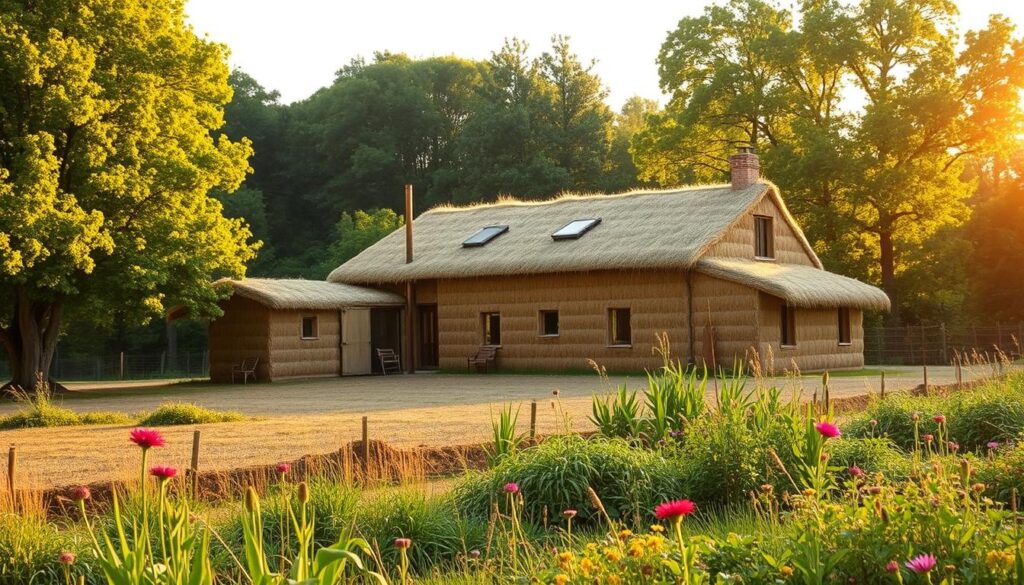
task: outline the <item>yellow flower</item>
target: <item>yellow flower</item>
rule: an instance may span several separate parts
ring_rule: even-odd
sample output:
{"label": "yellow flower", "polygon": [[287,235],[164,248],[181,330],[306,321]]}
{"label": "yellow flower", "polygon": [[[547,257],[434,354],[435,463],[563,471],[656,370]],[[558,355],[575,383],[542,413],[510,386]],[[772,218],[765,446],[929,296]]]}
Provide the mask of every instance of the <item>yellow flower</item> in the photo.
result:
{"label": "yellow flower", "polygon": [[621,538],[626,538],[632,535],[633,534],[631,530],[627,529],[624,529],[620,531],[619,536]]}
{"label": "yellow flower", "polygon": [[590,572],[596,568],[596,566],[590,558],[583,558],[580,564],[580,568],[581,572],[585,575],[589,575]]}
{"label": "yellow flower", "polygon": [[811,488],[807,488],[802,492],[804,496],[809,497],[814,496],[816,492],[815,490]]}
{"label": "yellow flower", "polygon": [[620,585],[621,583],[621,578],[616,575],[609,575],[607,579],[609,585]]}
{"label": "yellow flower", "polygon": [[569,577],[564,574],[559,574],[555,576],[554,581],[555,585],[565,585],[569,582]]}
{"label": "yellow flower", "polygon": [[637,558],[643,556],[644,552],[644,547],[642,542],[634,541],[630,543],[627,553],[630,557]]}
{"label": "yellow flower", "polygon": [[1007,552],[994,550],[988,552],[986,555],[986,565],[993,570],[1002,570],[1009,569],[1013,564],[1015,559],[1013,554]]}
{"label": "yellow flower", "polygon": [[647,547],[654,551],[660,551],[665,541],[664,537],[659,536],[655,535],[652,535],[647,538],[646,543]]}
{"label": "yellow flower", "polygon": [[621,560],[622,556],[619,550],[612,548],[604,548],[604,554],[607,559],[612,562],[617,562]]}
{"label": "yellow flower", "polygon": [[567,551],[559,553],[557,557],[560,568],[567,569],[574,556],[572,552]]}
{"label": "yellow flower", "polygon": [[656,533],[660,533],[664,531],[665,530],[663,526],[659,524],[655,524],[655,525],[650,526],[650,531]]}
{"label": "yellow flower", "polygon": [[792,568],[788,566],[783,566],[780,570],[781,574],[786,577],[792,576],[794,572],[793,568]]}

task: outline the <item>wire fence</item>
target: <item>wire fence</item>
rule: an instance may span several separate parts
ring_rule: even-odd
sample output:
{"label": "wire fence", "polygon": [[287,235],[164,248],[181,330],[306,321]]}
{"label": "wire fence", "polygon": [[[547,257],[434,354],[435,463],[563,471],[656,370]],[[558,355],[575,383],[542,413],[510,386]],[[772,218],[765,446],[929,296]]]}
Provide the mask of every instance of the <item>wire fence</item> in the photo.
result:
{"label": "wire fence", "polygon": [[[99,355],[77,354],[63,354],[58,351],[53,360],[50,373],[54,379],[65,381],[142,380],[168,378],[204,378],[209,376],[208,354],[206,350],[197,352],[180,352],[176,354],[160,353],[135,353],[125,352]],[[6,360],[0,359],[0,380],[10,377],[10,366]]]}
{"label": "wire fence", "polygon": [[970,360],[977,356],[991,362],[999,361],[1004,356],[1011,360],[1021,359],[1022,355],[1022,340],[1024,336],[1024,322],[1013,324],[998,324],[990,326],[971,326],[952,328],[945,325],[888,327],[867,328],[865,332],[865,362],[869,364],[886,365],[950,365],[961,355]]}

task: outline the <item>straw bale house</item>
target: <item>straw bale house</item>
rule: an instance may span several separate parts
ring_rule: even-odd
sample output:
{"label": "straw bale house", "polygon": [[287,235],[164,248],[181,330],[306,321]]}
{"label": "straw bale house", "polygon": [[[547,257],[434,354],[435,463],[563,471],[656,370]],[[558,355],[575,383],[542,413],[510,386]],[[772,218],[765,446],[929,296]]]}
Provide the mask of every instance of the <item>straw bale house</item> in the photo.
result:
{"label": "straw bale house", "polygon": [[210,379],[215,382],[231,382],[233,369],[245,362],[256,362],[256,379],[262,381],[301,377],[333,376],[370,373],[375,363],[371,357],[375,347],[391,347],[397,345],[400,334],[400,309],[404,304],[403,297],[389,292],[356,286],[298,279],[265,279],[252,278],[241,281],[223,280],[220,284],[232,287],[232,295],[220,304],[224,315],[212,321],[209,328]]}
{"label": "straw bale house", "polygon": [[731,365],[734,361],[772,354],[779,370],[795,365],[804,371],[863,367],[863,311],[889,309],[889,298],[875,287],[826,271],[772,183],[760,179],[758,156],[746,150],[730,158],[732,184],[608,195],[573,195],[542,202],[501,201],[491,204],[431,209],[362,252],[329,274],[328,282],[381,289],[406,296],[404,348],[409,368],[465,369],[467,359],[485,345],[497,346],[500,369],[585,369],[591,359],[611,370],[637,370],[659,366],[662,359],[653,351],[658,333],[667,333],[675,357],[691,363]]}

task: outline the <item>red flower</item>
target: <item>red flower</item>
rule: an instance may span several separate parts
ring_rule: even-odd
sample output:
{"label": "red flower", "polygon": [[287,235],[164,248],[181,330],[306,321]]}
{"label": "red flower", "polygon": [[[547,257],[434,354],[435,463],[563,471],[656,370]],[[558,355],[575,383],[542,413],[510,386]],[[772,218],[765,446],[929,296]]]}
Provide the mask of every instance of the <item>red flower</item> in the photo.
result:
{"label": "red flower", "polygon": [[90,489],[86,486],[79,486],[72,489],[72,498],[77,502],[85,501],[91,498],[91,493]]}
{"label": "red flower", "polygon": [[519,493],[520,489],[517,483],[513,482],[505,483],[504,490],[507,493],[512,494]]}
{"label": "red flower", "polygon": [[885,565],[885,571],[888,573],[895,573],[899,571],[899,565],[897,561],[893,560]]}
{"label": "red flower", "polygon": [[946,422],[946,420],[945,416],[941,414],[938,414],[933,417],[934,422],[941,424]]}
{"label": "red flower", "polygon": [[151,475],[158,478],[162,481],[168,480],[175,477],[177,474],[176,468],[169,466],[155,466],[150,469]]}
{"label": "red flower", "polygon": [[395,548],[402,549],[406,549],[410,548],[412,543],[411,539],[407,538],[396,538],[394,541]]}
{"label": "red flower", "polygon": [[69,566],[75,563],[76,557],[75,553],[68,551],[62,551],[58,557],[59,563]]}
{"label": "red flower", "polygon": [[925,441],[930,443],[934,438],[932,434],[924,434],[923,437]]}
{"label": "red flower", "polygon": [[291,469],[291,465],[287,463],[280,463],[276,465],[276,469],[277,473],[282,474],[282,475],[288,473]]}
{"label": "red flower", "polygon": [[848,468],[848,472],[851,476],[856,477],[860,477],[864,475],[864,473],[862,469],[855,465]]}
{"label": "red flower", "polygon": [[161,447],[165,445],[165,440],[160,432],[154,429],[140,428],[131,429],[130,436],[131,441],[145,450],[154,447]]}
{"label": "red flower", "polygon": [[841,432],[837,425],[825,421],[814,424],[817,432],[826,438],[836,438],[841,436]]}
{"label": "red flower", "polygon": [[680,519],[695,512],[696,506],[692,501],[684,499],[666,502],[661,504],[656,507],[655,512],[657,518],[662,520],[669,519],[673,520]]}

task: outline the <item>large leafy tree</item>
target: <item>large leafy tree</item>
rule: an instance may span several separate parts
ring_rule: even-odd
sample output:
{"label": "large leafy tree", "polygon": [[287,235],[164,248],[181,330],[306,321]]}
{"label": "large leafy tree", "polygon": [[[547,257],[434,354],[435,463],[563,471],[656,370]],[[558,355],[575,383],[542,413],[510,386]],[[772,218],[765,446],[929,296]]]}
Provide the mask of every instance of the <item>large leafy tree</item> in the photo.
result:
{"label": "large leafy tree", "polygon": [[932,237],[962,223],[970,211],[965,203],[973,187],[962,178],[964,157],[1006,149],[1020,129],[1019,89],[1024,85],[1024,50],[1006,19],[994,17],[984,31],[967,33],[958,52],[954,4],[945,0],[864,0],[852,7],[833,0],[807,0],[800,3],[801,20],[794,27],[790,13],[762,0],[734,0],[727,5],[709,7],[701,17],[683,19],[665,43],[659,57],[662,85],[673,96],[664,114],[655,117],[633,143],[642,175],[666,184],[683,180],[724,178],[727,157],[737,144],[753,144],[762,152],[768,175],[781,185],[816,247],[832,267],[880,282],[894,301],[893,321],[900,321],[901,294],[910,302],[928,295],[918,280],[908,278],[942,255],[916,253]]}
{"label": "large leafy tree", "polygon": [[118,317],[139,322],[160,313],[170,304],[183,305],[196,315],[215,314],[219,292],[209,284],[218,275],[240,276],[255,251],[243,222],[223,218],[221,204],[207,193],[214,188],[230,192],[240,184],[248,170],[249,144],[214,134],[223,122],[222,107],[231,98],[224,47],[199,38],[184,22],[182,2],[55,0],[44,2],[0,1],[0,338],[12,365],[14,383],[32,388],[37,372],[48,371],[65,314],[102,322]]}

